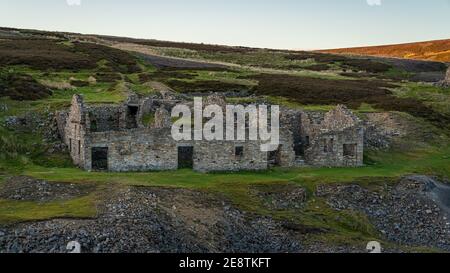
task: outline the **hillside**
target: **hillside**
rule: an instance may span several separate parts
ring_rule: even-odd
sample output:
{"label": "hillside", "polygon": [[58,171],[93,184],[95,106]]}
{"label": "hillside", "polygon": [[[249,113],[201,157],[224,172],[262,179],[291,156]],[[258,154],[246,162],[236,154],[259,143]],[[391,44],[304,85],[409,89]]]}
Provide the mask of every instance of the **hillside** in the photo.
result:
{"label": "hillside", "polygon": [[[288,252],[365,252],[367,241],[379,240],[388,252],[450,251],[448,212],[448,189],[445,185],[450,175],[450,88],[434,84],[444,78],[447,64],[440,62],[371,57],[358,57],[327,53],[224,46],[28,30],[0,28],[0,252],[64,252],[67,239],[80,241],[86,251],[97,252]],[[55,120],[59,111],[68,110],[73,94],[81,94],[87,103],[106,106],[122,104],[131,93],[143,98],[161,99],[168,94],[189,99],[220,92],[228,103],[257,104],[278,104],[282,109],[301,110],[321,116],[338,104],[345,104],[364,122],[366,136],[364,166],[359,168],[316,168],[310,167],[287,169],[276,167],[267,171],[231,173],[198,173],[191,170],[127,173],[87,172],[74,166],[67,147],[62,143]],[[155,117],[146,115],[148,124]]]}
{"label": "hillside", "polygon": [[420,60],[424,60],[446,62],[450,62],[450,38],[445,40],[440,40],[421,42],[380,46],[362,47],[322,50],[321,52],[339,54],[351,54],[371,56],[393,57]]}

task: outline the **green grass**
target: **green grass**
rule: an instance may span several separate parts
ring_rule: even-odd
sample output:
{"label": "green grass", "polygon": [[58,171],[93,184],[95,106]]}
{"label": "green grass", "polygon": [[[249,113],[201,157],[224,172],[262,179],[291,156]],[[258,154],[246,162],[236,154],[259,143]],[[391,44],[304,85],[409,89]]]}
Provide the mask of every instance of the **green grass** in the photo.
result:
{"label": "green grass", "polygon": [[404,70],[396,68],[391,68],[390,70],[382,74],[392,78],[407,79],[410,77],[411,77],[412,74],[407,72]]}
{"label": "green grass", "polygon": [[289,54],[283,53],[272,52],[265,50],[259,50],[254,52],[242,53],[222,53],[218,52],[214,53],[201,53],[202,57],[205,59],[217,61],[237,64],[245,66],[260,67],[264,68],[285,69],[292,69],[294,66],[296,70],[300,70],[303,67],[307,67],[316,64],[314,60],[290,60],[285,57]]}
{"label": "green grass", "polygon": [[245,79],[241,79],[238,77],[243,77],[253,75],[254,73],[248,71],[242,70],[238,70],[240,71],[232,71],[234,72],[226,71],[192,71],[195,72],[197,76],[196,76],[195,80],[202,81],[219,81],[227,83],[232,83],[237,84],[248,85],[252,86],[257,85],[257,81],[253,80]]}
{"label": "green grass", "polygon": [[72,90],[56,90],[53,95],[49,98],[42,101],[42,103],[54,104],[63,103],[70,103],[70,102],[74,94],[82,94],[84,98],[86,103],[118,103],[122,102],[127,98],[126,94],[123,90],[120,85],[109,91],[111,84],[105,83],[99,83],[93,86],[82,87]]}
{"label": "green grass", "polygon": [[[363,241],[367,242],[376,238],[380,238],[379,235],[366,217],[360,213],[348,210],[342,211],[337,211],[330,208],[322,198],[310,198],[306,204],[305,208],[296,209],[274,210],[265,207],[262,199],[252,193],[250,186],[261,185],[261,183],[256,184],[244,182],[237,185],[230,186],[225,183],[219,184],[214,187],[208,189],[224,196],[228,199],[236,206],[245,211],[260,215],[269,216],[276,220],[285,221],[301,228],[319,231],[321,239],[328,241],[332,238],[341,242],[339,243],[354,243]],[[285,185],[288,182],[273,182],[263,183],[267,186],[274,187]]]}
{"label": "green grass", "polygon": [[145,126],[149,125],[149,126],[153,124],[155,120],[155,117],[153,113],[151,113],[144,115],[142,118],[142,122]]}
{"label": "green grass", "polygon": [[0,200],[0,224],[10,224],[20,222],[24,222],[40,220],[45,220],[57,218],[90,218],[95,217],[97,213],[95,205],[96,199],[96,195],[90,195],[88,196],[65,201],[56,201],[43,203],[27,201],[22,201]]}
{"label": "green grass", "polygon": [[[327,112],[336,108],[336,105],[305,105],[293,101],[283,97],[269,96],[263,96],[259,98],[227,98],[227,102],[231,103],[240,104],[249,104],[257,102],[262,99],[272,104],[287,107],[293,109],[297,109],[301,110],[310,111]],[[372,105],[364,103],[357,109],[352,109],[356,114],[361,113],[372,113],[377,111]]]}
{"label": "green grass", "polygon": [[[439,142],[420,143],[415,139],[407,139],[401,140],[409,147],[404,149],[393,149],[389,151],[367,151],[366,156],[366,166],[359,168],[316,168],[276,169],[260,172],[220,173],[203,174],[188,170],[161,172],[117,173],[87,172],[73,167],[67,155],[46,155],[39,131],[35,134],[16,133],[8,131],[0,126],[0,187],[7,175],[25,175],[50,181],[88,183],[92,182],[106,184],[175,187],[206,191],[221,195],[243,210],[259,215],[265,215],[306,227],[325,231],[311,236],[311,240],[353,245],[375,239],[379,240],[380,236],[364,215],[354,211],[336,211],[330,208],[322,198],[314,198],[312,194],[318,185],[332,183],[356,183],[369,187],[383,183],[395,183],[401,176],[418,173],[450,177],[450,143],[446,137]],[[127,88],[144,95],[152,92],[149,88],[140,84],[138,74],[126,75],[132,83],[98,83],[72,90],[54,90],[53,97],[33,102],[18,102],[2,98],[0,104],[8,105],[8,110],[0,113],[0,122],[7,116],[21,115],[29,111],[41,112],[58,110],[69,106],[73,94],[83,94],[87,103],[120,103],[126,98]],[[273,54],[264,51],[236,56],[231,53],[218,53],[211,56],[193,51],[165,49],[165,55],[175,55],[194,58],[210,59],[246,65],[246,67],[232,72],[193,71],[196,75],[194,81],[215,80],[224,82],[254,85],[255,81],[238,78],[266,70],[276,73],[287,73],[283,69],[291,65],[311,65],[310,61],[302,62],[286,60],[282,54]],[[11,223],[59,218],[87,218],[96,216],[95,202],[98,197],[95,192],[87,196],[70,200],[43,203],[0,200],[0,223]],[[309,199],[305,208],[296,210],[271,210],[265,207],[262,200],[251,191],[255,185],[267,185],[273,187],[287,184],[293,184],[306,188],[309,194]],[[443,113],[449,113],[449,89],[442,89],[422,84],[405,84],[403,88],[394,91],[397,96],[420,99]],[[20,71],[30,74],[37,79],[65,82],[72,78],[87,80],[93,71],[70,72],[66,71],[46,74],[23,67],[15,67]],[[331,105],[301,105],[279,97],[265,97],[264,99],[272,103],[295,108],[318,111],[328,111],[336,107]],[[290,71],[291,74],[333,78],[340,77],[330,72]],[[357,114],[377,111],[370,105],[364,104],[358,109],[353,109]],[[254,98],[235,98],[228,101],[237,103],[254,102]],[[155,68],[141,64],[142,68],[149,73],[155,72]],[[150,115],[144,118],[144,123],[149,124],[154,118]],[[267,63],[273,68],[263,68]],[[389,71],[394,74],[399,71]]]}
{"label": "green grass", "polygon": [[404,84],[401,88],[393,90],[395,95],[402,98],[411,98],[423,101],[426,105],[431,106],[434,110],[447,115],[450,115],[450,88],[443,88],[427,84],[413,83]]}
{"label": "green grass", "polygon": [[135,93],[141,96],[148,96],[153,95],[157,93],[153,88],[141,84],[137,84],[131,83],[132,84],[128,84],[128,87]]}
{"label": "green grass", "polygon": [[[163,172],[121,173],[88,172],[72,167],[46,167],[32,162],[4,161],[0,161],[0,169],[11,175],[25,175],[45,180],[72,183],[87,183],[92,182],[107,184],[173,187],[205,191],[223,196],[239,209],[255,215],[268,216],[281,221],[290,223],[295,227],[320,232],[307,235],[306,242],[356,246],[363,248],[362,242],[374,240],[383,242],[383,246],[391,246],[392,243],[384,242],[381,235],[377,232],[366,216],[358,212],[349,210],[337,211],[329,207],[323,199],[313,197],[313,193],[318,185],[329,183],[356,183],[368,187],[386,183],[395,183],[400,176],[416,173],[450,176],[450,146],[439,147],[428,146],[409,151],[368,152],[367,159],[370,165],[360,168],[320,168],[276,169],[260,172],[222,173],[203,174],[188,170]],[[0,200],[0,223],[4,224],[60,218],[88,218],[96,216],[95,193],[91,195],[73,200],[44,203]],[[306,188],[309,193],[309,199],[304,209],[271,210],[265,207],[262,200],[251,191],[253,187],[259,185],[279,186],[291,183]],[[413,249],[404,249],[408,251],[416,251]]]}
{"label": "green grass", "polygon": [[339,75],[338,71],[325,71],[321,72],[304,69],[306,67],[317,64],[314,60],[310,59],[306,60],[291,60],[284,58],[289,54],[280,52],[274,52],[262,49],[257,51],[244,53],[233,53],[211,52],[196,51],[192,50],[173,48],[149,47],[157,54],[163,56],[206,61],[227,64],[240,69],[242,73],[279,73],[320,78],[335,79],[353,79]]}
{"label": "green grass", "polygon": [[[371,152],[368,156],[373,165],[360,168],[307,168],[287,170],[283,169],[276,169],[260,172],[223,173],[205,174],[184,170],[164,172],[130,173],[116,173],[96,172],[90,173],[74,168],[48,168],[31,164],[16,167],[15,171],[8,167],[9,172],[13,172],[51,181],[84,183],[93,182],[113,184],[173,187],[178,187],[211,192],[222,196],[229,200],[237,207],[245,211],[258,215],[269,216],[275,219],[288,222],[304,228],[322,231],[316,234],[314,233],[307,239],[315,242],[320,241],[330,243],[355,245],[372,240],[377,240],[381,241],[381,237],[371,224],[367,217],[358,212],[348,210],[336,211],[330,208],[323,199],[313,197],[313,193],[318,185],[326,183],[357,183],[367,187],[387,183],[395,183],[397,178],[403,175],[416,172],[425,173],[429,171],[435,174],[449,175],[450,158],[448,156],[450,148],[419,150],[409,153]],[[41,204],[30,202],[20,202],[0,201],[0,222],[16,222],[68,217],[92,217],[95,213],[91,196],[70,201]],[[293,184],[306,188],[309,193],[309,201],[304,209],[272,210],[265,207],[262,200],[252,192],[252,187],[259,185],[265,185],[275,187],[287,184]]]}
{"label": "green grass", "polygon": [[[42,107],[44,106],[60,108],[70,103],[71,99],[74,94],[82,94],[87,103],[91,103],[106,104],[123,102],[127,98],[128,92],[128,88],[137,93],[143,95],[147,95],[151,94],[153,90],[148,87],[139,84],[137,73],[126,75],[132,82],[126,87],[124,82],[112,83],[107,83],[97,82],[85,87],[81,87],[69,89],[59,89],[51,88],[54,94],[50,97],[36,102],[25,102],[25,103]],[[23,73],[30,75],[35,79],[42,82],[64,83],[67,84],[73,79],[84,81],[88,81],[91,76],[95,76],[96,70],[64,71],[57,71],[45,72],[33,69],[23,66],[14,66],[7,69],[11,71]],[[149,65],[141,65],[144,71],[150,71],[154,73],[155,69]],[[27,108],[19,106],[17,102],[8,101],[9,104],[16,104],[11,108],[28,110]],[[99,69],[106,64],[103,62],[99,62]],[[0,102],[7,99],[1,98]]]}
{"label": "green grass", "polygon": [[408,152],[369,152],[367,156],[371,165],[359,168],[310,168],[288,169],[276,169],[260,172],[220,173],[203,174],[188,170],[160,172],[124,173],[88,172],[75,168],[61,168],[57,167],[51,168],[31,164],[6,167],[15,174],[20,173],[37,178],[53,181],[68,182],[78,181],[83,182],[121,183],[128,185],[169,186],[201,189],[214,187],[218,185],[226,185],[233,188],[236,184],[278,183],[294,182],[311,189],[319,183],[338,183],[353,182],[362,178],[375,178],[380,177],[393,178],[416,173],[431,174],[450,177],[450,149],[449,144],[441,147],[427,147]]}

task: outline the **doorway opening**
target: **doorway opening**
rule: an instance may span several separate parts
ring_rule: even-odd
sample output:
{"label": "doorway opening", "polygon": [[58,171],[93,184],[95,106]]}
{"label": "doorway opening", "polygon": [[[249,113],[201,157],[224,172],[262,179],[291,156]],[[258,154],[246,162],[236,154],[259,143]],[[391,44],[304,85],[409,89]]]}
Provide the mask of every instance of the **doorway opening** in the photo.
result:
{"label": "doorway opening", "polygon": [[192,169],[194,164],[194,160],[193,158],[194,152],[194,148],[191,146],[188,146],[184,147],[178,147],[178,169]]}
{"label": "doorway opening", "polygon": [[104,171],[108,170],[108,148],[106,147],[95,147],[97,148],[92,148],[92,169],[96,171]]}
{"label": "doorway opening", "polygon": [[127,128],[130,129],[134,129],[138,127],[137,122],[137,118],[139,110],[139,107],[137,106],[128,106],[127,124]]}
{"label": "doorway opening", "polygon": [[270,166],[281,166],[281,150],[282,146],[280,145],[277,150],[269,152],[268,157],[268,161]]}

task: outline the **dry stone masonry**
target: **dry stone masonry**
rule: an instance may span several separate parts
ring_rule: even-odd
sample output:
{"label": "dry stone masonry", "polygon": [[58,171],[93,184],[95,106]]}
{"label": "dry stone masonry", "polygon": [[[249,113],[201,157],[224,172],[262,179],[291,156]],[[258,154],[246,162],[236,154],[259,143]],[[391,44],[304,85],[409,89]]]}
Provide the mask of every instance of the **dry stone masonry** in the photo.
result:
{"label": "dry stone masonry", "polygon": [[[254,170],[266,170],[272,166],[289,167],[311,166],[324,167],[357,167],[363,165],[364,131],[362,123],[346,106],[339,106],[328,113],[308,112],[282,108],[280,120],[280,145],[275,152],[261,152],[261,141],[175,141],[171,134],[172,120],[169,113],[176,104],[182,102],[173,97],[167,98],[140,98],[132,95],[123,105],[88,106],[84,102],[82,96],[74,95],[70,111],[57,113],[58,128],[63,139],[68,147],[74,163],[87,171],[100,170],[116,172],[174,170],[181,168],[190,168],[202,172]],[[215,104],[225,107],[225,98],[216,95],[205,98],[205,105]],[[192,102],[184,101],[185,105],[192,105]]]}

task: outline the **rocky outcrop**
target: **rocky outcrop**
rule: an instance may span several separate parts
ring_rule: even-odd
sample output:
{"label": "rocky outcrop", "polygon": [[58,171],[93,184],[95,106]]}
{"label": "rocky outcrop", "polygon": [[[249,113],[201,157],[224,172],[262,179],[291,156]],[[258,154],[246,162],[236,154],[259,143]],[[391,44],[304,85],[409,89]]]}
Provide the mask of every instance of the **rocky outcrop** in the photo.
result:
{"label": "rocky outcrop", "polygon": [[450,66],[447,70],[445,78],[437,84],[438,86],[446,88],[450,87]]}

